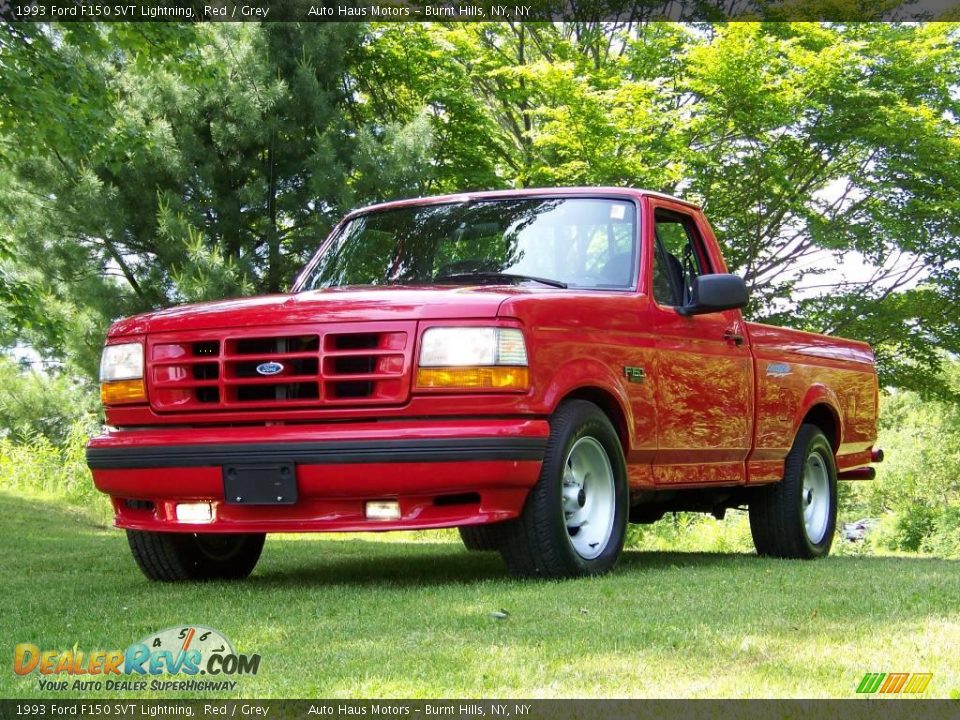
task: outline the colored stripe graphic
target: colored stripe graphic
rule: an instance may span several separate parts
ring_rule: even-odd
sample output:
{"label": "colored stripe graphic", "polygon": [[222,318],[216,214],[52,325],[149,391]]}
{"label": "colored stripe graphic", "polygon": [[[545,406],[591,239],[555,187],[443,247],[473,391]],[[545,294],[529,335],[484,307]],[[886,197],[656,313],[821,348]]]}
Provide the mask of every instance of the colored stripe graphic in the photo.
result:
{"label": "colored stripe graphic", "polygon": [[874,693],[889,694],[917,694],[925,692],[932,678],[933,673],[866,673],[860,682],[856,690],[857,694],[870,694]]}
{"label": "colored stripe graphic", "polygon": [[881,683],[885,677],[885,673],[866,673],[856,691],[858,693],[875,693],[879,688]]}
{"label": "colored stripe graphic", "polygon": [[900,692],[909,677],[909,673],[889,673],[887,677],[880,689],[879,693],[896,693]]}
{"label": "colored stripe graphic", "polygon": [[910,680],[902,692],[914,694],[924,693],[932,678],[932,673],[916,673],[912,675]]}

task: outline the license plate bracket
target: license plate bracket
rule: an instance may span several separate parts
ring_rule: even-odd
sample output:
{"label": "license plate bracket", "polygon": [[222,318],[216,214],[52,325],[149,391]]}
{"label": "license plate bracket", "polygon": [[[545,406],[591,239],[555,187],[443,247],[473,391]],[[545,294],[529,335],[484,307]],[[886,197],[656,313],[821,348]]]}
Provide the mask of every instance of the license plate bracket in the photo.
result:
{"label": "license plate bracket", "polygon": [[268,462],[270,463],[226,464],[222,467],[225,503],[235,505],[289,505],[297,503],[296,465],[292,462]]}

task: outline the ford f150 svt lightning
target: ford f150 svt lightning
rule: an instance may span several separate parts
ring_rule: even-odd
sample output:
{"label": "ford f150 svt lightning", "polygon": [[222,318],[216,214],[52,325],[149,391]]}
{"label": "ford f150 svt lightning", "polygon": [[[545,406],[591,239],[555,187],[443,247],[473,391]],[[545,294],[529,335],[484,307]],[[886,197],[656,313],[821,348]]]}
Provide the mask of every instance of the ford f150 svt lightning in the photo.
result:
{"label": "ford f150 svt lightning", "polygon": [[244,577],[252,571],[269,532],[358,531],[458,527],[468,549],[498,551],[516,576],[567,577],[608,571],[621,553],[628,522],[652,522],[672,511],[703,511],[721,517],[728,508],[747,507],[757,552],[792,559],[827,555],[835,533],[838,479],[869,479],[883,454],[875,448],[878,391],[872,350],[862,343],[744,321],[741,311],[748,299],[744,280],[730,274],[703,212],[685,201],[643,190],[590,188],[478,193],[387,203],[352,212],[337,226],[287,294],[176,307],[118,321],[109,332],[102,360],[101,391],[109,430],[90,441],[86,457],[97,488],[111,496],[118,527],[126,529],[135,560],[156,581]]}

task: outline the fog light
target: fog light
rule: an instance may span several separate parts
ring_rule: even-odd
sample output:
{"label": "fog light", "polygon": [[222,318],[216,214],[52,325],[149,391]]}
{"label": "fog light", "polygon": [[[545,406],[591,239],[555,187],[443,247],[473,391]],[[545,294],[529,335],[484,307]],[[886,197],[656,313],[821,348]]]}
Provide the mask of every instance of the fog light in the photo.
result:
{"label": "fog light", "polygon": [[399,503],[396,501],[368,501],[366,504],[366,515],[367,519],[382,520],[395,520],[400,519],[401,515]]}
{"label": "fog light", "polygon": [[206,502],[200,503],[189,503],[177,504],[175,509],[176,517],[179,522],[190,523],[210,523],[213,519],[213,507],[212,503]]}

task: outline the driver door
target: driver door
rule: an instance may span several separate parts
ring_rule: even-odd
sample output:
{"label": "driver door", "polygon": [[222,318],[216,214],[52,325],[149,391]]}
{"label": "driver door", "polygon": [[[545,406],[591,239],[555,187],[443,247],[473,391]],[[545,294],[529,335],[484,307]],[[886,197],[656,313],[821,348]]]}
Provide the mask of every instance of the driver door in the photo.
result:
{"label": "driver door", "polygon": [[753,429],[753,363],[739,309],[692,316],[679,314],[677,308],[689,302],[693,280],[700,275],[726,271],[716,251],[715,241],[710,247],[704,241],[704,233],[709,232],[685,206],[665,204],[653,208],[652,316],[655,340],[657,431],[657,449],[653,465],[655,484],[672,485],[711,483],[737,484],[745,482],[745,460],[751,448]]}

